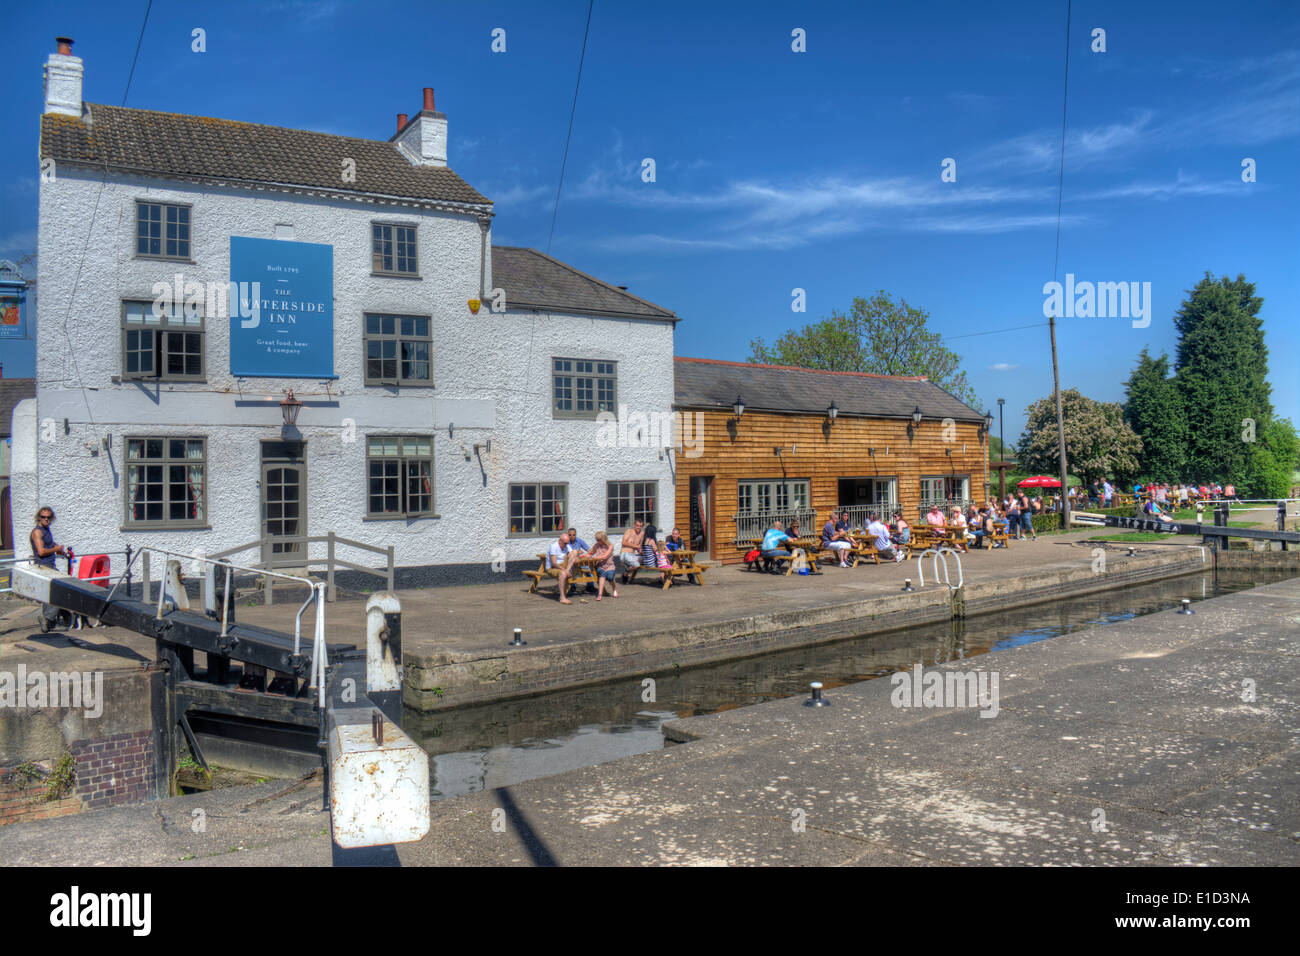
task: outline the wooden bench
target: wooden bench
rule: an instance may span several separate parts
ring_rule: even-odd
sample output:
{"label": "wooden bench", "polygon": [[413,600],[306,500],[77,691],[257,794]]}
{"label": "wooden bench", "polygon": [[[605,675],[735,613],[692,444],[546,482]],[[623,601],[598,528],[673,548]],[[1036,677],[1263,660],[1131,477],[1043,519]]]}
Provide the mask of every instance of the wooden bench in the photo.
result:
{"label": "wooden bench", "polygon": [[[522,571],[523,575],[532,581],[528,593],[536,593],[544,580],[555,580],[558,589],[558,581],[561,569],[547,567],[547,554],[538,554],[539,568],[535,571]],[[596,583],[598,579],[590,558],[584,558],[575,560],[573,573],[568,580],[570,587]]]}
{"label": "wooden bench", "polygon": [[[710,565],[696,562],[697,551],[685,549],[679,549],[670,553],[673,562],[673,566],[670,571],[671,577],[665,581],[663,587],[667,588],[670,582],[681,576],[696,576],[696,580],[700,587],[704,585],[704,573],[709,569]],[[657,569],[662,573],[663,569]]]}
{"label": "wooden bench", "polygon": [[998,544],[1009,547],[1010,536],[1007,527],[995,524],[993,533],[985,535],[985,541],[993,542],[989,545],[990,549]]}

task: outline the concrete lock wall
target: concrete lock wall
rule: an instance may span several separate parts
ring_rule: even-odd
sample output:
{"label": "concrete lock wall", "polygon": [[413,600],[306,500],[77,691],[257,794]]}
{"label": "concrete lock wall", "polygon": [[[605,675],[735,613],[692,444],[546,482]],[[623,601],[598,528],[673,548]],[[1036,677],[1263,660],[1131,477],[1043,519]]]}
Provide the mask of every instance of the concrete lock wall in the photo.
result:
{"label": "concrete lock wall", "polygon": [[[119,671],[97,672],[102,680],[102,699],[96,698],[95,707],[77,706],[0,706],[0,824],[67,814],[141,801],[165,795],[166,780],[160,789],[155,775],[154,730],[150,704],[154,682],[162,678],[157,672]],[[66,770],[66,761],[71,760],[71,781],[59,797],[56,782]],[[10,665],[0,669],[13,681],[17,671]],[[51,695],[50,703],[60,702]]]}
{"label": "concrete lock wall", "polygon": [[[673,329],[666,323],[482,309],[471,316],[466,300],[478,294],[481,234],[473,217],[393,206],[207,187],[200,189],[153,179],[113,176],[104,187],[93,235],[86,239],[87,214],[101,185],[99,176],[61,169],[55,182],[42,184],[37,414],[23,426],[36,430],[40,494],[15,499],[16,516],[47,503],[58,511],[57,538],[83,553],[146,543],[179,551],[214,553],[260,536],[259,441],[283,437],[278,401],[289,386],[305,402],[334,400],[333,406],[306,405],[297,420],[307,459],[307,534],[329,532],[379,545],[393,544],[398,565],[413,566],[530,560],[552,537],[508,538],[508,485],[512,482],[568,482],[570,519],[588,536],[604,526],[606,480],[659,481],[661,524],[673,521],[671,467],[655,447],[601,448],[595,422],[552,420],[550,370],[552,357],[617,360],[619,400],[646,413],[671,411]],[[282,222],[294,225],[294,240],[334,246],[335,383],[298,379],[244,379],[242,387],[230,373],[228,319],[205,316],[207,383],[112,383],[121,370],[121,302],[153,299],[154,282],[228,282],[230,235],[271,238]],[[206,436],[208,529],[125,530],[125,440],[136,435]],[[366,434],[432,435],[437,518],[366,520]],[[363,312],[431,315],[433,336],[433,388],[364,386]],[[135,200],[191,204],[193,265],[134,258]],[[377,220],[417,223],[421,279],[375,277],[370,274],[370,224]],[[378,556],[339,552],[346,560],[377,566]]]}

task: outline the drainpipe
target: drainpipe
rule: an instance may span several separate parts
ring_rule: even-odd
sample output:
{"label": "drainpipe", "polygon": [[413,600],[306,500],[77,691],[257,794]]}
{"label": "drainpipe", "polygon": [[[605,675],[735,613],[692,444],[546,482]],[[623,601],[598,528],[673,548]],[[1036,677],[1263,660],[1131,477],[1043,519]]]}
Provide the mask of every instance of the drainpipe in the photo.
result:
{"label": "drainpipe", "polygon": [[486,265],[487,245],[488,223],[486,219],[479,219],[481,246],[480,267],[480,278],[478,298],[482,301],[485,301],[485,279]]}

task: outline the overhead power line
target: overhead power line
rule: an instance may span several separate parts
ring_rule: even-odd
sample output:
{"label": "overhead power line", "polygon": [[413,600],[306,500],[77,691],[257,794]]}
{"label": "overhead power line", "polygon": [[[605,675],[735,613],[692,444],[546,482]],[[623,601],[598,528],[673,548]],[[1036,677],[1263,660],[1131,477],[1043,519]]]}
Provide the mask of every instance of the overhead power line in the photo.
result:
{"label": "overhead power line", "polygon": [[580,58],[579,66],[564,149],[560,174],[557,191],[546,249],[547,254],[549,254],[555,226],[567,161],[577,102],[591,19],[594,0],[589,0],[589,7]]}

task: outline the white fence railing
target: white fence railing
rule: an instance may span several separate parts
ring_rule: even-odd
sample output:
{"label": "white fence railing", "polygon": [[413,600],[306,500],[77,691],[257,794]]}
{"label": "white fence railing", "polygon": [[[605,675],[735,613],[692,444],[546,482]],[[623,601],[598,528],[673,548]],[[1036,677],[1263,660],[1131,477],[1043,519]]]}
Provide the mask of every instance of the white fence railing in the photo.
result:
{"label": "white fence railing", "polygon": [[816,523],[817,509],[809,508],[739,514],[733,516],[736,526],[735,545],[746,545],[755,539],[761,539],[766,531],[772,527],[774,522],[779,520],[787,530],[792,521],[799,523],[801,534],[819,533]]}

